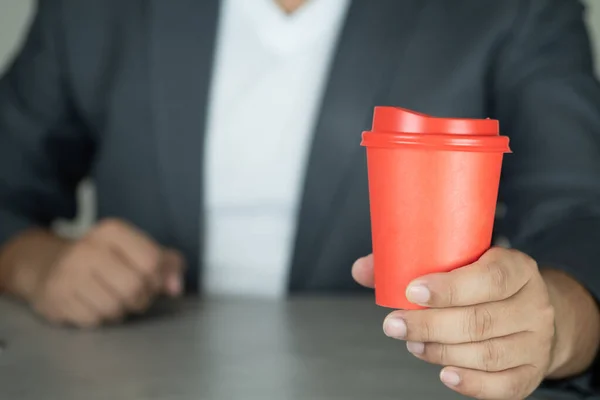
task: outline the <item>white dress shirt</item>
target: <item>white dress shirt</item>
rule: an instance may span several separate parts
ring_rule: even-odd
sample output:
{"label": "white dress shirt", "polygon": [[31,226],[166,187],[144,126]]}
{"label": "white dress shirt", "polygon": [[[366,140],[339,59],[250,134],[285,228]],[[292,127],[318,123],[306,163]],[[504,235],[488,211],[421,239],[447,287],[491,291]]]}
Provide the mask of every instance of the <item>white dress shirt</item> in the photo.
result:
{"label": "white dress shirt", "polygon": [[350,0],[310,0],[291,15],[287,15],[273,0],[222,0],[208,115],[205,166],[205,209],[206,221],[203,287],[207,295],[229,295],[274,297],[283,295],[286,290],[305,168],[314,128],[336,44]]}

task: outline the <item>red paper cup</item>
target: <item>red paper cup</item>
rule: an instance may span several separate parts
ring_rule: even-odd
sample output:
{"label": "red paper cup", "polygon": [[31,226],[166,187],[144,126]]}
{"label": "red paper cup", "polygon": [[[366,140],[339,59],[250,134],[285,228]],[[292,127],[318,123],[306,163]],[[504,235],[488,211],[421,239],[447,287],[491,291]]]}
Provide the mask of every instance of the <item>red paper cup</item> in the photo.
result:
{"label": "red paper cup", "polygon": [[499,122],[491,119],[472,119],[436,118],[397,107],[376,107],[371,131],[363,132],[361,144],[367,148],[368,172],[375,278],[376,303],[380,306],[403,309],[416,309],[423,308],[408,301],[405,294],[409,283],[420,276],[440,272],[447,272],[475,261],[490,247],[496,206],[503,154],[509,152],[508,137],[499,135]]}

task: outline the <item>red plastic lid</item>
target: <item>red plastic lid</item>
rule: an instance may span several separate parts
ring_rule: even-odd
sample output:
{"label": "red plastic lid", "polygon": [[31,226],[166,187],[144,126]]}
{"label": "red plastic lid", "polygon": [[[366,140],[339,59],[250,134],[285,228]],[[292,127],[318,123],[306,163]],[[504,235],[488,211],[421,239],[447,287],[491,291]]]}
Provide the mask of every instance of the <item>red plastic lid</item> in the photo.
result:
{"label": "red plastic lid", "polygon": [[499,135],[499,121],[491,119],[439,118],[397,107],[375,107],[372,130],[367,132],[363,132],[361,145],[369,147],[394,147],[406,145],[439,148],[446,148],[465,151],[477,151],[510,152],[508,137]]}

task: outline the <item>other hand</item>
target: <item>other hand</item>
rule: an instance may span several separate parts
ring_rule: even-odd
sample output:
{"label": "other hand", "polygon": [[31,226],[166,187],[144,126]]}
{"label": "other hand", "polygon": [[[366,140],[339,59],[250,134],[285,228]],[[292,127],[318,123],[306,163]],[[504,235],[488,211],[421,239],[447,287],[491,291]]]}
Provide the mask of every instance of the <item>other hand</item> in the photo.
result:
{"label": "other hand", "polygon": [[110,219],[100,222],[83,238],[66,245],[64,249],[39,281],[32,300],[34,310],[52,322],[63,323],[83,328],[95,327],[104,323],[119,321],[129,313],[139,313],[146,310],[155,296],[162,294],[177,296],[182,293],[182,275],[184,264],[182,257],[178,252],[160,246],[143,233],[125,222]]}
{"label": "other hand", "polygon": [[[428,362],[444,366],[440,378],[449,387],[462,394],[480,399],[523,399],[533,392],[548,373],[551,365],[555,332],[554,310],[544,281],[534,260],[519,251],[497,248],[488,250],[477,262],[448,273],[431,274],[417,279],[410,284],[406,293],[412,303],[431,307],[423,310],[400,310],[391,312],[384,321],[384,332],[390,337],[407,341],[407,348],[415,356]],[[353,276],[360,284],[373,287],[373,257],[369,256],[357,261],[353,267]]]}

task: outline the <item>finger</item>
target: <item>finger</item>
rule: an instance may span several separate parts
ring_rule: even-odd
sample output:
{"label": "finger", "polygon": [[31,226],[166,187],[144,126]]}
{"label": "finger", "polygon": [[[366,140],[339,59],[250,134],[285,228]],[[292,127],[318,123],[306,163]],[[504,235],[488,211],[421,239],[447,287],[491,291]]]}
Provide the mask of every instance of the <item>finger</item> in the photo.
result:
{"label": "finger", "polygon": [[374,269],[373,258],[372,254],[368,255],[368,256],[358,259],[354,264],[352,268],[352,275],[356,282],[363,286],[371,288],[375,287],[374,286]]}
{"label": "finger", "polygon": [[482,400],[493,399],[504,399],[508,400],[523,399],[533,392],[543,378],[543,373],[536,367],[529,365],[525,365],[511,369],[499,372],[486,372],[453,367],[449,367],[445,368],[441,371],[440,378],[444,384],[450,388],[464,395]]}
{"label": "finger", "polygon": [[50,305],[45,305],[37,304],[33,306],[35,312],[44,318],[48,322],[51,324],[60,324],[66,322],[66,319],[64,314],[64,310],[61,308],[54,307]]}
{"label": "finger", "polygon": [[408,287],[406,293],[408,300],[416,304],[438,308],[466,306],[507,299],[517,293],[534,276],[537,266],[533,260],[524,254],[514,250],[494,248],[484,254],[479,260],[472,264],[448,273],[433,274],[416,279]]}
{"label": "finger", "polygon": [[[49,288],[44,288],[44,295],[36,296],[35,300],[32,305],[33,309],[51,323],[58,324],[66,322],[65,308],[64,305],[68,303],[70,300],[65,290],[61,290],[62,288],[54,286],[54,282],[52,282]],[[52,294],[48,294],[49,291]]]}
{"label": "finger", "polygon": [[93,273],[94,280],[112,294],[119,302],[124,309],[130,312],[139,312],[144,311],[148,307],[152,297],[155,292],[137,271],[133,270],[114,254],[109,252],[104,252],[96,261],[98,263]]}
{"label": "finger", "polygon": [[184,257],[177,251],[169,249],[164,252],[162,265],[163,279],[163,292],[172,297],[176,297],[181,295],[183,291],[183,278],[185,267]]}
{"label": "finger", "polygon": [[124,309],[119,298],[111,291],[95,279],[91,279],[84,285],[80,286],[77,290],[79,297],[83,299],[89,306],[93,308],[103,321],[116,321],[123,317]]}
{"label": "finger", "polygon": [[452,366],[484,371],[491,372],[501,371],[532,363],[541,354],[548,354],[551,346],[551,340],[543,340],[544,344],[533,332],[524,332],[516,334],[475,343],[453,344],[428,343],[416,342],[407,342],[407,348],[415,356],[430,363],[445,366]]}
{"label": "finger", "polygon": [[92,305],[88,303],[87,299],[75,293],[72,300],[63,306],[64,308],[65,322],[70,325],[80,328],[89,329],[98,327],[101,322],[101,318]]}
{"label": "finger", "polygon": [[162,248],[147,235],[133,226],[121,221],[112,219],[101,222],[93,232],[92,237],[108,246],[122,256],[131,266],[147,276],[159,273],[158,268],[162,259]]}
{"label": "finger", "polygon": [[469,307],[442,309],[429,309],[413,311],[395,311],[389,314],[384,321],[384,331],[386,335],[393,338],[419,342],[434,342],[448,344],[468,343],[481,341],[526,331],[537,321],[531,316],[536,314],[529,303],[523,302],[517,297],[503,302],[487,303]]}

